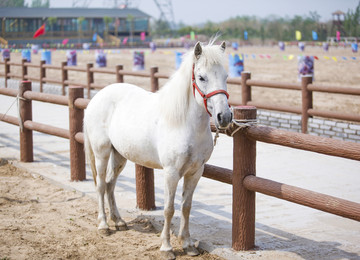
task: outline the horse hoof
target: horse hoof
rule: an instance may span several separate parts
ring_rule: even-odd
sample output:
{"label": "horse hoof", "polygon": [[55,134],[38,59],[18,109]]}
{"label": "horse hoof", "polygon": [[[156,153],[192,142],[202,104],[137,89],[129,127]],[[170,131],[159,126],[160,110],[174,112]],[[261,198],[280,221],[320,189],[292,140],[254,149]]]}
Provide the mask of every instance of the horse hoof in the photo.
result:
{"label": "horse hoof", "polygon": [[176,257],[173,251],[172,250],[170,251],[161,251],[161,259],[166,260],[172,260],[176,259]]}
{"label": "horse hoof", "polygon": [[129,230],[128,226],[125,224],[120,224],[122,225],[117,225],[116,228],[117,231],[124,231]]}
{"label": "horse hoof", "polygon": [[192,256],[198,256],[200,254],[198,250],[193,246],[189,246],[186,248],[184,248],[184,252],[185,251],[187,255]]}
{"label": "horse hoof", "polygon": [[109,236],[110,234],[110,229],[106,228],[108,229],[98,229],[98,233],[103,236]]}

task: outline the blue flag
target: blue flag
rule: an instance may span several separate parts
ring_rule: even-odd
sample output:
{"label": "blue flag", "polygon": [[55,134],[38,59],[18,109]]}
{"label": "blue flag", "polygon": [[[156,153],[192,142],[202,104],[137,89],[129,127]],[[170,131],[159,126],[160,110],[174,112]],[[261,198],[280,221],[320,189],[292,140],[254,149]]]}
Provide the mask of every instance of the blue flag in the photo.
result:
{"label": "blue flag", "polygon": [[247,40],[248,40],[248,33],[245,29],[244,34],[244,39]]}
{"label": "blue flag", "polygon": [[314,41],[318,40],[318,36],[317,32],[313,31],[312,32],[312,37]]}
{"label": "blue flag", "polygon": [[96,42],[97,38],[97,33],[95,32],[92,38],[92,41],[95,42]]}

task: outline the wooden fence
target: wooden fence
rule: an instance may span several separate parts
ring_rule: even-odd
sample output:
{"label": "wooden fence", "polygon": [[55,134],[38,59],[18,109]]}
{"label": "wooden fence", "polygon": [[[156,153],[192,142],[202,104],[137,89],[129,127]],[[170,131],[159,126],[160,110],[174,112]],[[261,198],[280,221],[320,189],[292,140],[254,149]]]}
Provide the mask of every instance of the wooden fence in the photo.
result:
{"label": "wooden fence", "polygon": [[[313,92],[324,92],[336,95],[340,94],[360,96],[360,88],[329,86],[324,86],[312,83],[312,77],[302,77],[301,83],[289,83],[271,82],[251,79],[251,74],[243,71],[241,79],[237,78],[229,78],[227,83],[238,85],[241,89],[242,96],[240,100],[233,97],[230,101],[231,105],[252,105],[264,109],[300,114],[302,117],[301,123],[302,133],[307,133],[308,129],[308,118],[313,116],[357,122],[360,122],[360,115],[353,113],[344,113],[314,109],[313,106]],[[94,74],[105,74],[114,75],[114,82],[124,82],[124,76],[148,77],[152,86],[157,83],[156,90],[159,86],[158,79],[168,79],[169,75],[163,73],[159,73],[157,67],[151,68],[149,72],[145,71],[129,71],[123,70],[123,65],[116,65],[113,69],[105,68],[94,68],[92,63],[88,63],[85,67],[66,66],[66,62],[62,62],[60,66],[50,65],[45,64],[45,61],[41,61],[39,65],[29,63],[24,60],[20,63],[12,62],[8,59],[6,59],[0,63],[4,65],[4,72],[0,74],[5,80],[5,87],[7,87],[7,79],[13,78],[15,79],[36,81],[40,82],[40,92],[42,92],[44,83],[51,83],[61,85],[62,95],[66,93],[65,88],[70,85],[80,86],[86,89],[87,93],[87,97],[90,97],[90,91],[93,89],[100,89],[106,86],[94,83]],[[301,106],[297,107],[262,103],[252,100],[252,87],[273,88],[300,91],[302,96]],[[86,73],[86,82],[77,81],[69,79],[68,71],[74,71]],[[61,70],[61,79],[54,79],[46,76],[47,69],[57,70]],[[27,67],[39,68],[39,78],[29,75]],[[12,73],[11,66],[21,66],[21,74]]]}
{"label": "wooden fence", "polygon": [[[234,250],[248,250],[254,248],[255,244],[255,191],[327,212],[351,219],[360,221],[360,203],[357,203],[265,179],[256,177],[256,141],[271,143],[360,161],[360,144],[336,140],[299,133],[295,133],[263,126],[249,126],[238,130],[235,124],[222,133],[233,134],[233,170],[206,164],[203,176],[214,180],[233,185],[232,246]],[[83,147],[84,140],[81,130],[84,110],[90,101],[83,98],[83,87],[69,87],[69,97],[40,93],[31,91],[31,82],[26,81],[21,83],[19,91],[12,89],[0,88],[0,94],[11,96],[19,98],[20,121],[15,117],[0,114],[1,119],[8,123],[22,126],[24,130],[20,131],[20,160],[26,162],[33,162],[32,134],[33,130],[65,138],[70,139],[70,154],[71,180],[85,180],[85,157]],[[32,121],[32,100],[69,106],[69,130],[38,123]],[[136,184],[137,204],[140,209],[147,210],[153,209],[155,205],[153,170],[136,165]],[[234,120],[256,120],[256,108],[251,106],[234,107]],[[153,81],[155,87],[157,80]],[[213,132],[215,127],[211,125]]]}

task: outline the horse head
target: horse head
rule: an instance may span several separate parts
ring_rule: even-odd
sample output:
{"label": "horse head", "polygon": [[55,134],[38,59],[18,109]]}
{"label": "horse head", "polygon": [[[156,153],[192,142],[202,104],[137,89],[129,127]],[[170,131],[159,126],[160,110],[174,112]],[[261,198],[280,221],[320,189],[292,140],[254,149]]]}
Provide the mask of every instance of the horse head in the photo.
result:
{"label": "horse head", "polygon": [[211,44],[203,47],[199,41],[195,46],[194,51],[194,60],[192,76],[193,93],[198,104],[204,107],[210,117],[213,116],[215,124],[217,128],[226,128],[232,120],[232,113],[229,107],[228,100],[227,86],[226,82],[227,78],[227,73],[223,65],[224,55],[226,45],[224,41],[219,47]]}

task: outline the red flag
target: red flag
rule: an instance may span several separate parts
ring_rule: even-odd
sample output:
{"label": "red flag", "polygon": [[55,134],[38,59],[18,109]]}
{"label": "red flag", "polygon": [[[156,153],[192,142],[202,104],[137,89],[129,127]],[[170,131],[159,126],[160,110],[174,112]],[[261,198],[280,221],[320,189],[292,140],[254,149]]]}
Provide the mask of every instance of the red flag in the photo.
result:
{"label": "red flag", "polygon": [[45,34],[45,24],[44,24],[34,33],[33,38],[36,38],[40,36],[41,35]]}

